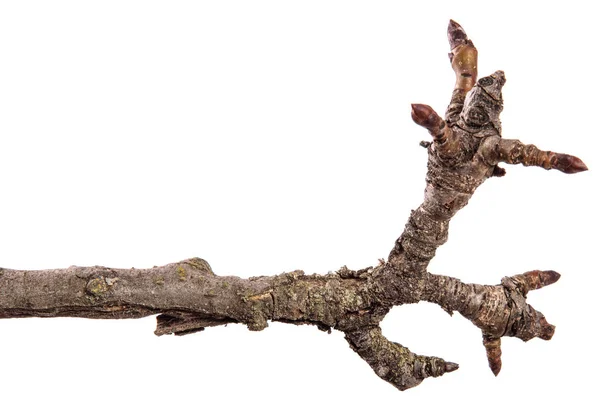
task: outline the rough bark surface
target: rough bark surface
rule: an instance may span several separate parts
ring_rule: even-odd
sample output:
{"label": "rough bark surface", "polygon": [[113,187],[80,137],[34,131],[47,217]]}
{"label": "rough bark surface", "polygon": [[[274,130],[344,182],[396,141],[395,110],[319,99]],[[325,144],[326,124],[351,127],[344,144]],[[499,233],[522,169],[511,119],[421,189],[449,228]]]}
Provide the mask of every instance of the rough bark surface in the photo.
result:
{"label": "rough bark surface", "polygon": [[156,335],[173,334],[182,335],[229,323],[244,323],[251,331],[261,331],[272,321],[300,324],[312,324],[325,331],[336,329],[343,332],[351,348],[370,365],[377,375],[401,390],[415,386],[428,377],[436,377],[457,369],[458,365],[439,358],[414,354],[407,348],[384,338],[379,324],[392,307],[422,301],[435,303],[450,313],[457,311],[481,330],[491,370],[497,375],[501,367],[501,337],[514,336],[526,341],[535,337],[550,339],[555,331],[543,315],[527,304],[527,292],[556,282],[561,275],[553,271],[532,271],[502,279],[496,286],[463,283],[458,279],[428,272],[427,268],[438,247],[447,241],[449,221],[469,200],[479,185],[490,177],[505,174],[497,163],[520,164],[575,173],[588,169],[581,160],[569,155],[543,151],[534,146],[501,137],[500,113],[503,106],[501,91],[506,79],[502,70],[477,80],[477,50],[461,26],[451,20],[447,31],[451,48],[450,61],[456,76],[456,83],[444,120],[428,105],[412,104],[412,119],[432,134],[432,141],[422,143],[429,153],[424,202],[410,215],[404,231],[395,244],[388,258],[379,265],[355,271],[344,267],[334,273],[308,275],[299,270],[274,276],[243,278],[216,275],[204,259],[194,258],[151,269],[113,269],[99,266],[35,271],[0,269],[0,318],[72,316],[90,318],[135,318],[157,314]]}

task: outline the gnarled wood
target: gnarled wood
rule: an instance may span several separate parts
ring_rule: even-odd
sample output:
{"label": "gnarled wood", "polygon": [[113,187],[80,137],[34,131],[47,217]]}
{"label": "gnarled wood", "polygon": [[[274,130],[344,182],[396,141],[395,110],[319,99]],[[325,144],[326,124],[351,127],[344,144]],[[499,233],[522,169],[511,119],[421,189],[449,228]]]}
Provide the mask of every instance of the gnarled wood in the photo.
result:
{"label": "gnarled wood", "polygon": [[351,348],[370,365],[378,376],[402,390],[415,386],[428,377],[437,377],[457,369],[459,365],[434,357],[416,355],[407,348],[386,339],[378,325],[393,306],[424,301],[435,303],[450,313],[457,311],[481,330],[490,367],[496,375],[501,367],[500,341],[503,336],[514,336],[526,341],[534,337],[550,339],[555,331],[543,315],[527,303],[527,292],[556,282],[560,276],[554,271],[533,271],[505,278],[496,286],[463,283],[458,279],[430,273],[427,269],[438,248],[447,241],[449,222],[456,213],[467,204],[478,187],[490,177],[502,175],[504,171],[497,163],[532,165],[573,174],[588,169],[581,160],[570,155],[541,151],[533,146],[502,138],[500,116],[503,107],[502,88],[506,80],[502,70],[477,80],[477,50],[462,27],[451,20],[448,30],[451,64],[456,76],[456,83],[444,121],[430,106],[413,104],[412,120],[430,131],[434,141],[427,143],[428,163],[424,201],[410,216],[402,234],[397,240],[387,260],[376,266],[355,271],[343,266],[336,272],[308,275],[301,271],[244,279],[237,277],[216,275],[205,260],[196,258],[149,269],[114,269],[98,266],[36,271],[0,269],[0,318],[72,316],[90,318],[136,318],[158,314],[156,335],[171,334],[182,335],[230,323],[244,323],[251,331],[261,331],[272,321],[296,324],[312,324],[325,331],[336,329],[343,332]]}

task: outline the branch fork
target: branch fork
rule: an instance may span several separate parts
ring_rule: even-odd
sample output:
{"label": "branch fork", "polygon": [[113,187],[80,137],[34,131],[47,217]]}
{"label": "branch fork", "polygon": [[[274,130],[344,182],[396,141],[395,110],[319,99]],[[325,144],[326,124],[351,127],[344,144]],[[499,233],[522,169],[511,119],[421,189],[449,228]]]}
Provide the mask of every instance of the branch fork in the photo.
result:
{"label": "branch fork", "polygon": [[194,258],[150,269],[113,269],[102,267],[71,267],[66,269],[31,271],[0,269],[0,318],[73,316],[89,318],[118,319],[157,315],[156,335],[183,335],[230,323],[244,323],[252,332],[267,328],[270,321],[314,325],[325,332],[335,328],[343,333],[351,348],[383,379],[401,390],[416,386],[428,377],[437,377],[458,369],[458,364],[436,357],[413,354],[408,348],[384,338],[379,324],[392,307],[422,301],[434,302],[450,313],[457,311],[481,330],[490,368],[495,375],[501,371],[501,337],[516,337],[526,341],[534,337],[549,340],[555,331],[543,315],[527,303],[527,292],[555,283],[561,275],[553,271],[532,271],[504,278],[497,286],[466,284],[455,278],[429,273],[427,268],[438,247],[447,242],[449,221],[469,200],[479,186],[490,177],[504,175],[505,170],[497,165],[504,163],[555,169],[570,174],[588,170],[579,158],[566,154],[544,151],[516,140],[502,138],[500,116],[503,107],[502,88],[506,80],[501,70],[477,80],[477,49],[458,22],[450,21],[448,32],[451,66],[457,78],[444,119],[426,104],[413,104],[411,115],[414,122],[428,130],[433,141],[421,143],[427,148],[428,166],[424,202],[411,213],[403,233],[396,241],[388,258],[376,266],[353,271],[344,266],[335,272],[309,275],[300,270],[273,276],[261,276],[248,279],[216,275],[204,259]]}

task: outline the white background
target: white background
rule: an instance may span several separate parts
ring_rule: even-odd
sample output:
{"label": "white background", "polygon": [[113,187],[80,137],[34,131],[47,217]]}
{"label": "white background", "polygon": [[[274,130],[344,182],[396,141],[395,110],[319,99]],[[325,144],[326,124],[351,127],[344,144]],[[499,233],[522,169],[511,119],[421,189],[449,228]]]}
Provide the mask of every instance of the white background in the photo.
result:
{"label": "white background", "polygon": [[460,364],[460,370],[402,393],[380,379],[347,345],[341,333],[325,334],[313,327],[273,324],[263,332],[251,333],[242,326],[219,327],[182,338],[153,336],[154,318],[139,320],[28,319],[0,321],[0,415],[4,417],[59,416],[63,417],[136,416],[154,417],[279,416],[499,416],[558,413],[589,417],[596,411],[597,377],[598,220],[595,199],[598,194],[598,28],[591,2],[485,2],[279,1],[164,2],[160,1],[1,1],[0,5],[0,267],[38,269],[86,265],[144,268],[198,256],[208,259],[216,273],[249,276],[300,269],[313,272],[370,266],[387,255],[410,213],[422,201],[426,156],[419,143],[428,133],[411,122],[409,103],[427,103],[443,114],[455,80],[447,58],[446,28],[449,17],[461,22],[480,51],[480,76],[503,68],[508,80],[505,87],[504,136],[582,157],[591,171],[571,176],[536,168],[508,167],[505,178],[489,180],[451,223],[449,242],[440,249],[429,270],[459,277],[464,281],[495,284],[504,276],[535,269],[555,269],[564,275],[556,285],[530,294],[529,301],[558,327],[552,342],[503,339],[504,367],[497,379],[489,372],[479,331],[460,316],[450,317],[435,305],[422,304],[394,308],[382,325],[387,336],[421,354],[436,355]]}

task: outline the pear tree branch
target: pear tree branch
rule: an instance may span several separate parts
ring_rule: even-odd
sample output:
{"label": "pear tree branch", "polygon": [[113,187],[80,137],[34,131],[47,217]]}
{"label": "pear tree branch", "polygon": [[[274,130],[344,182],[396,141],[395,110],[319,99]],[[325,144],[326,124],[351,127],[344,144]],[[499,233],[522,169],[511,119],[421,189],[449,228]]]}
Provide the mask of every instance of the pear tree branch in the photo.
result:
{"label": "pear tree branch", "polygon": [[464,283],[458,279],[429,272],[428,267],[438,248],[447,241],[449,221],[471,198],[478,187],[490,177],[504,175],[506,171],[497,164],[505,163],[554,169],[570,174],[588,170],[579,158],[567,154],[544,151],[516,140],[502,138],[500,116],[503,107],[502,88],[506,80],[502,70],[477,80],[477,49],[459,24],[451,20],[448,29],[451,66],[457,78],[444,119],[426,104],[413,104],[411,116],[415,123],[427,129],[433,140],[421,143],[427,150],[426,188],[423,202],[410,215],[403,233],[396,241],[388,257],[377,266],[353,271],[344,266],[337,271],[324,274],[307,274],[300,270],[272,276],[243,278],[215,274],[206,260],[194,258],[150,269],[116,269],[97,266],[35,271],[0,269],[0,318],[43,317],[75,317],[113,319],[157,316],[156,335],[183,335],[230,323],[245,324],[250,331],[261,331],[272,321],[294,324],[311,324],[324,331],[341,330],[352,349],[383,379],[401,390],[416,386],[428,377],[437,377],[458,369],[458,365],[440,358],[412,353],[408,348],[386,339],[379,325],[391,307],[424,301],[437,304],[449,313],[458,312],[481,330],[489,365],[495,375],[501,370],[501,337],[516,337],[526,341],[535,337],[548,340],[554,335],[554,327],[526,301],[528,292],[556,282],[561,275],[553,271],[533,271],[505,277],[495,286]]}

